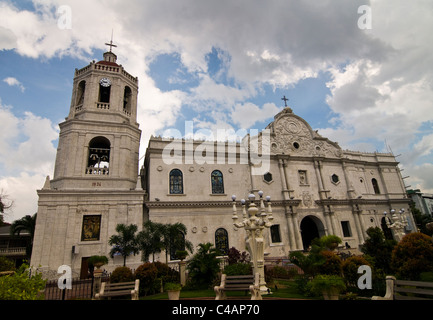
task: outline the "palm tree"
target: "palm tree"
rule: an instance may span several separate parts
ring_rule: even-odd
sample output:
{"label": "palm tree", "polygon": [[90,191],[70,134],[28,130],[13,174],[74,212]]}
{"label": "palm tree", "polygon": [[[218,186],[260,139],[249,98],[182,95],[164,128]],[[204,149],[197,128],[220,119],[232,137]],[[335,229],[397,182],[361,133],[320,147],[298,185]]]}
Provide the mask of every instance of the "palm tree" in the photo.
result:
{"label": "palm tree", "polygon": [[164,225],[160,223],[156,223],[149,220],[143,224],[143,230],[137,236],[140,249],[143,252],[144,260],[148,260],[148,258],[152,253],[152,261],[155,261],[155,253],[160,253],[164,247],[162,242],[162,238],[164,227]]}
{"label": "palm tree", "polygon": [[173,224],[168,224],[164,225],[163,232],[162,242],[165,249],[166,259],[166,263],[168,263],[168,257],[169,251],[174,257],[177,250],[183,250],[188,249],[188,251],[193,252],[193,244],[189,241],[185,239],[187,233],[187,229],[185,225],[181,223],[177,223]]}
{"label": "palm tree", "polygon": [[205,288],[209,286],[217,276],[220,269],[219,261],[218,257],[220,254],[219,250],[210,243],[200,243],[198,246],[198,250],[196,254],[192,257],[188,264],[189,275],[191,279],[191,283],[197,288]]}
{"label": "palm tree", "polygon": [[139,228],[133,224],[131,225],[119,224],[116,226],[116,230],[118,233],[118,235],[112,235],[109,240],[109,245],[114,247],[110,251],[110,255],[113,259],[114,254],[118,253],[122,255],[124,260],[124,266],[126,266],[126,258],[131,254],[137,254],[139,251],[137,237],[135,234]]}
{"label": "palm tree", "polygon": [[26,249],[26,254],[29,259],[31,256],[32,249],[36,223],[37,214],[36,212],[33,216],[27,215],[24,217],[18,220],[16,220],[11,224],[10,231],[11,236],[20,236],[21,232],[25,231],[29,233],[30,235],[30,241],[27,246]]}

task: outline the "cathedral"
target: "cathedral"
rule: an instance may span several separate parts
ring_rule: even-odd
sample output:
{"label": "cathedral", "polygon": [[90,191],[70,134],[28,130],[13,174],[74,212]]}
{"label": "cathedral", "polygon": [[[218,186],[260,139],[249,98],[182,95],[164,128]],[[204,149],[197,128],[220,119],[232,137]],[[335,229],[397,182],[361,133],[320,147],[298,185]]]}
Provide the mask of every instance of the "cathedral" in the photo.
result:
{"label": "cathedral", "polygon": [[[48,177],[42,189],[37,191],[39,196],[37,219],[31,264],[49,278],[58,278],[57,269],[63,265],[71,266],[74,277],[87,277],[88,268],[87,259],[93,255],[109,255],[108,239],[114,234],[117,224],[136,224],[141,231],[144,221],[167,223],[181,222],[188,228],[185,238],[196,246],[201,243],[211,242],[225,255],[232,246],[241,251],[246,250],[245,231],[233,224],[233,206],[241,208],[241,199],[248,199],[249,194],[262,195],[272,204],[273,223],[265,232],[265,256],[271,258],[287,257],[291,251],[308,249],[313,238],[333,234],[343,239],[342,247],[357,253],[366,238],[366,229],[380,226],[386,235],[393,237],[385,212],[400,211],[406,234],[415,230],[415,224],[409,209],[409,201],[396,159],[391,153],[366,153],[344,150],[335,142],[323,137],[286,104],[263,131],[257,134],[248,134],[232,141],[206,141],[190,139],[169,139],[151,136],[143,163],[139,164],[139,154],[141,131],[137,122],[138,80],[117,63],[117,57],[110,49],[98,63],[94,61],[84,68],[75,70],[71,103],[68,116],[60,125],[59,141],[53,178]],[[123,258],[114,256],[104,268],[109,271],[123,264]],[[133,269],[141,264],[141,255],[127,257],[127,265]],[[169,254],[170,261],[177,261],[175,255]],[[166,261],[163,252],[157,260]]]}

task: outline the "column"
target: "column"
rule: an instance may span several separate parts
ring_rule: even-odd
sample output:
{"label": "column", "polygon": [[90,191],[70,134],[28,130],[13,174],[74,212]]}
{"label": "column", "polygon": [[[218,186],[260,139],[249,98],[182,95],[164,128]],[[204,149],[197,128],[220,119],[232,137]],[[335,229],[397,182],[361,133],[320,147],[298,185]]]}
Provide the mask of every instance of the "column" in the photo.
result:
{"label": "column", "polygon": [[319,187],[319,193],[321,200],[326,199],[326,192],[324,189],[323,181],[321,172],[320,168],[321,166],[321,162],[315,160],[314,163],[315,170],[318,183]]}
{"label": "column", "polygon": [[294,233],[293,226],[293,218],[292,207],[290,207],[289,210],[290,211],[286,213],[286,218],[288,227],[289,235],[289,251],[296,250]]}
{"label": "column", "polygon": [[359,244],[365,243],[364,242],[364,240],[363,229],[361,225],[360,216],[361,211],[357,208],[359,207],[357,205],[356,208],[354,211],[354,216],[355,224],[358,235]]}
{"label": "column", "polygon": [[352,184],[350,180],[347,171],[346,173],[347,167],[346,161],[345,163],[343,160],[342,164],[344,176],[347,188],[347,194],[349,199],[351,199],[355,196],[355,192]]}
{"label": "column", "polygon": [[254,181],[254,177],[252,173],[252,167],[253,165],[250,161],[249,164],[250,175],[251,183],[251,190],[250,190],[252,193],[257,191],[259,191],[255,189]]}
{"label": "column", "polygon": [[283,166],[284,166],[284,161],[283,159],[279,159],[279,169],[281,178],[282,186],[282,192],[285,200],[289,200],[289,195],[287,194],[288,188],[286,177]]}
{"label": "column", "polygon": [[296,211],[293,211],[293,215],[292,220],[293,222],[294,234],[296,246],[297,249],[301,249],[302,247],[302,243],[301,234],[299,228],[299,226],[298,215]]}

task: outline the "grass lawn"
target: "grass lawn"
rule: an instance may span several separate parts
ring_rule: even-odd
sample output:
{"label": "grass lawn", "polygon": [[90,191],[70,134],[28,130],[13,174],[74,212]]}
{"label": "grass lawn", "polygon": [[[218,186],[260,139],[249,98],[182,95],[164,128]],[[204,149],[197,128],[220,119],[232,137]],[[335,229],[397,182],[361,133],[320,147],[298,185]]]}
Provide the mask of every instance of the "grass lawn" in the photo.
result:
{"label": "grass lawn", "polygon": [[[314,298],[310,297],[306,297],[299,293],[297,290],[295,282],[290,280],[274,280],[272,285],[269,286],[273,294],[263,296],[267,298],[271,298],[302,299],[321,299],[320,297]],[[210,290],[182,290],[180,295],[180,299],[208,298],[214,299],[216,295],[213,290],[209,289]],[[168,299],[168,294],[165,292],[158,294],[149,296],[141,297],[140,300],[159,300]],[[228,292],[227,295],[229,298],[238,297],[241,299],[246,297],[244,292]]]}

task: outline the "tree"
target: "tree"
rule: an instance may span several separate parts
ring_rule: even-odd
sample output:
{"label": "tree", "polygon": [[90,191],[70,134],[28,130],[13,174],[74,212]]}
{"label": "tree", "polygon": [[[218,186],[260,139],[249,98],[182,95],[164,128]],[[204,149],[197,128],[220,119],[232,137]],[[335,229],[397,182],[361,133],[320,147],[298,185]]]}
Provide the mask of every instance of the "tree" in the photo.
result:
{"label": "tree", "polygon": [[188,249],[188,251],[193,252],[193,244],[189,241],[185,239],[187,233],[187,229],[185,225],[181,223],[176,223],[174,224],[167,224],[163,226],[162,233],[162,240],[163,246],[165,250],[166,259],[166,263],[168,263],[168,253],[172,253],[173,256],[175,256],[175,252],[179,250],[183,250]]}
{"label": "tree", "polygon": [[219,250],[213,247],[213,244],[209,243],[201,243],[196,254],[192,257],[187,266],[192,285],[197,288],[208,288],[212,283],[217,276],[220,269],[219,263],[220,263],[219,259],[217,258],[220,254]]}
{"label": "tree", "polygon": [[31,276],[30,270],[28,265],[23,264],[14,274],[0,277],[0,300],[44,300],[44,295],[40,292],[45,288],[46,282],[42,277],[42,274],[38,273]]}
{"label": "tree", "polygon": [[140,249],[147,260],[149,255],[153,254],[153,261],[155,260],[154,253],[159,253],[163,250],[165,250],[166,260],[166,264],[168,261],[168,255],[170,252],[174,256],[176,251],[182,251],[186,249],[191,252],[193,252],[193,244],[184,238],[187,233],[187,229],[185,225],[181,223],[169,224],[164,224],[148,221],[143,224],[143,231],[140,232],[138,236],[138,241]]}
{"label": "tree", "polygon": [[9,200],[8,196],[2,192],[4,191],[2,189],[0,192],[0,226],[3,226],[4,224],[4,218],[3,216],[6,210],[11,208],[13,205],[13,201]]}
{"label": "tree", "polygon": [[341,239],[337,236],[333,235],[323,236],[323,237],[314,239],[311,244],[311,248],[307,255],[303,253],[298,251],[292,252],[289,255],[290,260],[304,271],[304,273],[307,278],[312,277],[321,272],[320,268],[327,262],[330,262],[329,268],[333,262],[337,261],[337,266],[339,262],[338,257],[333,257],[336,255],[331,251],[336,248],[339,243],[341,243]]}
{"label": "tree", "polygon": [[27,231],[30,235],[30,241],[27,246],[26,249],[26,253],[27,257],[31,258],[31,254],[33,245],[33,240],[35,231],[37,214],[36,213],[32,216],[28,215],[20,219],[15,221],[11,224],[10,231],[11,236],[20,236],[20,232]]}
{"label": "tree", "polygon": [[164,247],[162,241],[162,237],[164,226],[160,223],[156,223],[149,220],[143,224],[143,229],[138,235],[138,241],[139,247],[143,254],[144,258],[143,260],[146,261],[151,254],[152,256],[152,261],[155,261],[155,254],[160,253]]}
{"label": "tree", "polygon": [[398,277],[405,280],[420,280],[420,276],[422,272],[433,272],[433,244],[430,237],[422,233],[411,233],[404,236],[402,240],[396,245],[392,253],[392,264],[395,269],[397,276]]}
{"label": "tree", "polygon": [[110,252],[110,256],[114,258],[114,254],[118,253],[122,255],[124,262],[123,266],[126,266],[126,259],[129,255],[134,254],[134,255],[139,252],[139,248],[136,233],[138,229],[137,225],[132,224],[128,226],[124,224],[119,224],[116,226],[116,230],[118,233],[118,235],[112,235],[109,240],[109,245],[113,246]]}
{"label": "tree", "polygon": [[411,201],[409,205],[416,224],[418,227],[420,232],[424,233],[431,236],[433,235],[433,230],[429,230],[426,226],[427,223],[433,222],[433,218],[429,215],[423,214],[419,209],[415,207],[415,202]]}
{"label": "tree", "polygon": [[381,229],[377,227],[369,227],[366,232],[368,236],[361,250],[364,254],[370,256],[373,260],[375,268],[381,270],[386,274],[391,274],[391,269],[390,262],[393,248],[398,243],[394,240],[390,240],[386,239]]}

